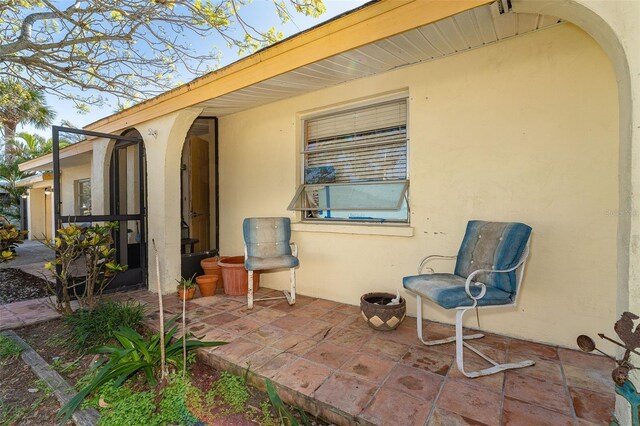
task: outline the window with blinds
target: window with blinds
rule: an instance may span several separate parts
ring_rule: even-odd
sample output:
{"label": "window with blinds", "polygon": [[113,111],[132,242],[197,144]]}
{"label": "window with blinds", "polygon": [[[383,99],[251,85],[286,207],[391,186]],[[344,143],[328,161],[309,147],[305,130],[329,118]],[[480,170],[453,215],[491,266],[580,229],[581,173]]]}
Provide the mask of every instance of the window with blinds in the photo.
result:
{"label": "window with blinds", "polygon": [[292,210],[304,211],[305,219],[317,219],[408,222],[407,187],[407,99],[400,99],[350,110],[338,112],[308,119],[304,123],[304,179],[289,207]]}
{"label": "window with blinds", "polygon": [[75,180],[75,211],[76,215],[91,215],[91,181],[92,180],[88,179]]}

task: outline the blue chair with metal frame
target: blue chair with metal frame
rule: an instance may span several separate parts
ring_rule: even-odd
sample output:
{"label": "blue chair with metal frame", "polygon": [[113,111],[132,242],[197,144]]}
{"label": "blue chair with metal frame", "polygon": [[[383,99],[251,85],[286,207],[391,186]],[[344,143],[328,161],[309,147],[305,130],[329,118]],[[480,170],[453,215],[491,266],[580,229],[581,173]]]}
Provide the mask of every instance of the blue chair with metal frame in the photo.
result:
{"label": "blue chair with metal frame", "polygon": [[[295,304],[296,289],[295,268],[300,264],[297,255],[297,246],[291,240],[291,228],[290,219],[285,217],[264,217],[262,218],[245,218],[243,224],[243,228],[245,259],[245,268],[248,272],[248,308],[252,310],[254,301],[281,299],[286,299],[290,305]],[[259,271],[281,269],[290,269],[290,291],[284,290],[284,296],[254,299],[253,290],[253,271]]]}
{"label": "blue chair with metal frame", "polygon": [[[427,346],[456,342],[456,360],[458,369],[467,377],[477,377],[497,373],[505,370],[525,367],[533,365],[534,361],[525,361],[514,363],[500,364],[464,341],[481,338],[484,334],[463,335],[463,316],[470,309],[500,308],[515,305],[519,291],[529,250],[531,227],[521,223],[490,222],[473,220],[468,223],[462,243],[457,256],[430,255],[422,259],[418,268],[418,275],[403,277],[403,287],[417,296],[417,329],[419,339]],[[445,309],[456,309],[455,336],[436,340],[426,340],[422,330],[422,297],[430,300]],[[490,363],[492,367],[472,372],[465,372],[463,355],[465,346]],[[424,275],[422,272],[428,262],[435,259],[443,259],[456,260],[454,274],[434,273],[433,268],[425,268],[430,272]]]}

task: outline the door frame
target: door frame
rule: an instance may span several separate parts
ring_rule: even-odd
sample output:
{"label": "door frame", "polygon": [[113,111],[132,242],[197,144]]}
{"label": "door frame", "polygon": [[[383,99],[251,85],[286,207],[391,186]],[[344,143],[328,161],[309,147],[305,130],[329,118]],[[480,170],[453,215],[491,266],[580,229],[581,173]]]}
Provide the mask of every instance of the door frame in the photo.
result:
{"label": "door frame", "polygon": [[[59,126],[52,126],[52,141],[53,149],[52,153],[53,171],[54,228],[53,232],[54,238],[58,237],[58,230],[65,224],[73,223],[80,219],[84,222],[103,222],[116,221],[120,223],[131,221],[140,221],[141,251],[140,267],[142,271],[141,283],[121,283],[116,287],[134,287],[126,284],[135,284],[135,287],[146,286],[148,273],[147,268],[146,216],[146,175],[143,139],[137,137],[125,136]],[[140,208],[138,214],[114,215],[91,215],[79,216],[75,215],[61,216],[61,191],[60,146],[60,133],[65,133],[116,140],[116,145],[120,143],[127,146],[138,144],[139,194],[139,202]],[[61,291],[61,281],[56,278],[56,291],[59,295]]]}

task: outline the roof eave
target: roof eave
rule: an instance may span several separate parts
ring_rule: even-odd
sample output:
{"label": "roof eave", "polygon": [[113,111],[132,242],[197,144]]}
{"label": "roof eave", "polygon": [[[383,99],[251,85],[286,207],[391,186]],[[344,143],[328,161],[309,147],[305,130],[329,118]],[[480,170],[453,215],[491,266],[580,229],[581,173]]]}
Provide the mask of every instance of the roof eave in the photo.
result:
{"label": "roof eave", "polygon": [[229,65],[118,113],[112,115],[85,126],[87,130],[106,132],[117,132],[163,115],[196,105],[201,102],[230,93],[298,68],[412,29],[438,21],[473,8],[494,2],[496,0],[475,0],[453,1],[429,0],[394,0],[376,2],[289,38]]}

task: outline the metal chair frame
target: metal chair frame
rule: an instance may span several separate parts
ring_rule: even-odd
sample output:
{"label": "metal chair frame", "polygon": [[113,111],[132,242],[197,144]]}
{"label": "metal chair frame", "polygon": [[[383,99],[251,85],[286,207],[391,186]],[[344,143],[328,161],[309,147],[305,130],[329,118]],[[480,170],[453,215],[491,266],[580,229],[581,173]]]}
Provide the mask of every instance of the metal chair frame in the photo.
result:
{"label": "metal chair frame", "polygon": [[[422,297],[417,293],[407,290],[417,296],[417,333],[421,343],[430,346],[456,342],[456,363],[460,372],[467,377],[472,378],[493,374],[506,370],[526,367],[534,365],[534,361],[528,360],[515,363],[499,363],[464,341],[482,338],[484,334],[480,333],[463,336],[463,316],[469,309],[478,309],[501,308],[515,306],[519,295],[526,262],[529,252],[529,244],[528,242],[516,266],[505,270],[485,269],[479,269],[472,272],[467,278],[465,284],[465,291],[469,298],[473,300],[473,304],[469,306],[457,307],[455,330],[455,335],[447,338],[434,340],[426,340],[423,331]],[[509,304],[484,306],[478,306],[478,302],[486,293],[486,284],[479,282],[474,282],[472,278],[481,273],[507,273],[516,270],[516,296],[513,302]],[[467,372],[464,368],[464,347],[472,351],[490,363],[492,367],[477,371]],[[429,255],[421,260],[418,267],[418,275],[422,274],[423,268],[434,274],[433,268],[424,268],[430,260],[437,259],[455,260],[458,256]],[[477,296],[473,296],[470,290],[472,285],[482,288]]]}
{"label": "metal chair frame", "polygon": [[[290,274],[290,290],[283,290],[283,296],[271,297],[267,297],[258,299],[254,299],[254,289],[253,276],[254,270],[248,270],[248,291],[247,295],[248,309],[253,309],[254,302],[273,300],[282,299],[286,299],[290,305],[295,304],[296,290],[296,286],[295,267],[293,268],[289,268]],[[292,255],[297,258],[298,252],[297,245],[293,242],[289,242],[292,249]],[[246,261],[248,257],[248,253],[246,243],[244,246],[244,256]]]}

